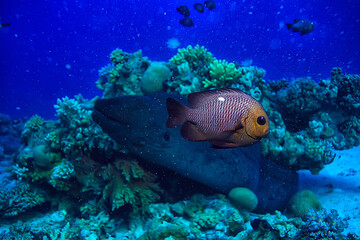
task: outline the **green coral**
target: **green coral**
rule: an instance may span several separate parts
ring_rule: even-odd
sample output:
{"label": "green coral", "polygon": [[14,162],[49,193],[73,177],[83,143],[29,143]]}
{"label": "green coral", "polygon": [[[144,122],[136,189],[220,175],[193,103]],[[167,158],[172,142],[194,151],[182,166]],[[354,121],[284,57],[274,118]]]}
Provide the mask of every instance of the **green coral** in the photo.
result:
{"label": "green coral", "polygon": [[61,151],[65,158],[79,160],[85,156],[90,156],[93,151],[97,151],[101,149],[105,152],[111,153],[114,146],[113,142],[108,135],[104,134],[99,126],[91,119],[91,108],[94,102],[89,102],[83,99],[81,95],[77,95],[74,100],[67,97],[58,100],[55,106],[57,114],[56,116],[60,119],[60,125],[67,131],[60,134]]}
{"label": "green coral", "polygon": [[81,229],[75,224],[73,224],[72,219],[68,217],[65,211],[56,211],[56,212],[42,216],[36,216],[31,219],[31,221],[23,222],[20,220],[16,223],[11,225],[7,231],[0,232],[0,238],[6,240],[20,239],[24,240],[28,239],[59,240],[75,239],[79,239],[79,234]]}
{"label": "green coral", "polygon": [[241,76],[241,72],[237,70],[234,63],[228,63],[227,61],[223,60],[214,60],[210,65],[210,80],[206,79],[202,82],[205,88],[222,88],[229,87],[238,80]]}
{"label": "green coral", "polygon": [[290,219],[283,215],[279,211],[275,211],[275,215],[267,214],[258,218],[258,219],[264,221],[269,226],[264,226],[260,224],[259,228],[250,233],[249,239],[269,239],[267,240],[276,239],[297,239],[298,236],[301,230],[300,229],[303,223],[300,218]]}
{"label": "green coral", "polygon": [[334,160],[335,156],[333,145],[329,141],[311,137],[304,131],[293,133],[286,130],[285,124],[280,113],[275,111],[269,111],[270,124],[270,128],[273,129],[268,136],[261,141],[262,154],[273,161],[285,166],[290,167],[295,170],[305,169],[309,169],[312,173],[317,174],[326,164],[330,164]]}
{"label": "green coral", "polygon": [[100,213],[94,216],[90,216],[90,218],[88,219],[76,219],[76,223],[75,223],[81,230],[81,239],[85,239],[89,240],[94,239],[116,239],[112,236],[115,229],[115,224],[114,220],[110,218],[109,214],[108,214],[104,212],[100,212]]}
{"label": "green coral", "polygon": [[360,113],[360,75],[344,75],[341,69],[335,68],[332,73],[331,83],[335,85],[338,89],[337,94],[337,102],[340,108],[346,112],[351,115],[358,114]]}
{"label": "green coral", "polygon": [[118,48],[113,51],[112,51],[110,55],[110,59],[113,64],[113,65],[117,66],[115,65],[121,64],[125,62],[127,57],[127,54],[120,49],[119,50]]}
{"label": "green coral", "polygon": [[212,55],[205,47],[197,45],[193,47],[189,45],[187,48],[178,49],[178,53],[168,61],[176,65],[180,65],[187,62],[189,66],[192,71],[199,71],[203,68],[207,68],[215,59]]}
{"label": "green coral", "polygon": [[44,119],[41,117],[37,115],[34,115],[26,122],[24,127],[25,129],[29,129],[30,131],[35,132],[42,128],[44,124]]}
{"label": "green coral", "polygon": [[11,189],[3,190],[0,191],[0,217],[11,217],[19,215],[23,213],[36,206],[42,205],[45,201],[44,196],[37,191],[32,190],[29,184],[25,183],[18,183],[15,188]]}
{"label": "green coral", "polygon": [[358,117],[354,116],[350,116],[349,119],[340,124],[339,123],[339,128],[342,133],[344,134],[345,138],[345,140],[349,146],[356,146],[360,145],[360,120]]}
{"label": "green coral", "polygon": [[296,217],[305,217],[305,216],[311,209],[317,211],[319,211],[322,207],[320,202],[316,194],[313,192],[309,190],[303,190],[298,192],[291,198],[291,199],[288,204],[287,209],[288,212]]}
{"label": "green coral", "polygon": [[111,64],[104,67],[99,70],[99,78],[96,84],[97,88],[104,91],[103,98],[108,98],[126,95],[142,95],[140,87],[140,82],[145,71],[149,67],[150,63],[147,58],[142,56],[142,51],[140,50],[134,53],[130,54],[123,51],[119,49],[115,49],[110,55]]}
{"label": "green coral", "polygon": [[153,226],[144,234],[139,238],[137,239],[142,240],[161,240],[166,239],[170,240],[173,239],[180,240],[184,240],[188,239],[187,237],[189,234],[187,227],[185,226],[174,224],[163,224],[159,226]]}
{"label": "green coral", "polygon": [[143,213],[147,211],[149,204],[159,199],[159,194],[162,190],[155,181],[155,175],[145,171],[140,167],[136,161],[124,160],[117,159],[112,165],[108,164],[103,173],[104,180],[108,182],[103,191],[103,199],[108,200],[113,211],[127,204],[131,205],[134,213],[142,212]]}
{"label": "green coral", "polygon": [[214,229],[215,227],[219,222],[219,217],[218,213],[212,212],[214,213],[201,213],[196,215],[193,220],[192,225],[191,227],[196,229],[197,230],[205,231],[207,230]]}
{"label": "green coral", "polygon": [[70,179],[74,176],[75,172],[73,164],[71,162],[62,160],[58,165],[57,165],[53,168],[50,176],[49,183],[56,189],[65,191],[70,189],[71,184]]}

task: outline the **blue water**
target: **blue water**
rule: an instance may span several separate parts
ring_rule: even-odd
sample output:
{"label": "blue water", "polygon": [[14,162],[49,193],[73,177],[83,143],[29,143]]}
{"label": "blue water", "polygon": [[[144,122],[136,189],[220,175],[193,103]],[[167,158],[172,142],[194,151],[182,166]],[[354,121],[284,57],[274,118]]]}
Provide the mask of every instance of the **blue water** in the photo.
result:
{"label": "blue water", "polygon": [[[99,68],[109,63],[108,57],[110,52],[118,47],[128,52],[133,52],[139,49],[151,60],[166,61],[177,52],[168,48],[166,43],[169,38],[178,38],[182,47],[199,44],[205,46],[216,58],[237,61],[252,59],[253,65],[264,68],[267,72],[265,80],[310,76],[314,79],[328,78],[333,67],[341,67],[347,73],[359,73],[360,67],[360,13],[360,1],[354,0],[314,1],[217,1],[216,9],[200,14],[191,7],[197,1],[79,1],[36,1],[14,0],[0,2],[0,23],[10,22],[11,26],[0,29],[0,112],[10,114],[12,118],[30,116],[36,113],[46,118],[54,118],[54,106],[58,97],[71,96],[80,93],[88,99],[102,93],[95,88]],[[298,33],[290,33],[284,23],[292,22],[294,18],[303,18],[314,22],[316,28],[312,33],[302,36]],[[182,16],[176,12],[176,7],[184,3],[190,7],[195,25],[188,29],[178,23]]]}

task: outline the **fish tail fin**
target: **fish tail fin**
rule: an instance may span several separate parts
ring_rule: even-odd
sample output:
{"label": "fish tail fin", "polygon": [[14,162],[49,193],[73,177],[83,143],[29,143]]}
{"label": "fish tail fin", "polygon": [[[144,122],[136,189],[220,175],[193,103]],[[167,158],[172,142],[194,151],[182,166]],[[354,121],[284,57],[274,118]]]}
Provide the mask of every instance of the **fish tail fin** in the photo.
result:
{"label": "fish tail fin", "polygon": [[289,23],[286,23],[286,25],[289,31],[293,26],[293,24]]}
{"label": "fish tail fin", "polygon": [[188,109],[186,106],[179,102],[171,98],[167,98],[166,103],[167,109],[169,116],[169,117],[166,123],[167,128],[172,128],[179,125],[183,124],[186,120],[186,114]]}

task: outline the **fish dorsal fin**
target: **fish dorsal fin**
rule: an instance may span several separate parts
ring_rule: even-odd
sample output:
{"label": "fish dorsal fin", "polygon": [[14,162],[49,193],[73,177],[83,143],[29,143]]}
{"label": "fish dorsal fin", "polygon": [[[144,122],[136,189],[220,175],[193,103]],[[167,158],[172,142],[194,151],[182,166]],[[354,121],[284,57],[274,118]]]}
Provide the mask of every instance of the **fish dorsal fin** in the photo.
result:
{"label": "fish dorsal fin", "polygon": [[188,96],[188,102],[190,107],[193,108],[197,108],[201,103],[206,101],[211,98],[215,95],[220,95],[224,96],[236,94],[246,94],[240,90],[236,89],[228,88],[225,88],[221,89],[211,90],[207,91],[190,93]]}
{"label": "fish dorsal fin", "polygon": [[300,19],[294,19],[294,23],[296,23],[302,20]]}

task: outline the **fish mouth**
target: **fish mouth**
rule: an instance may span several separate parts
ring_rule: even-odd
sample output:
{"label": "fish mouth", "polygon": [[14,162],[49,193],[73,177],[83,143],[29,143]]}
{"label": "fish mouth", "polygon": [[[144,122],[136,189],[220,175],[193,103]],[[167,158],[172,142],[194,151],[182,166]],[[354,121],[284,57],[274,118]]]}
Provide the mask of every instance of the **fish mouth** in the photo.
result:
{"label": "fish mouth", "polygon": [[[261,140],[263,136],[259,137],[250,135],[246,130],[245,128],[245,130],[246,134],[251,138],[257,141]],[[264,136],[268,135],[270,132],[270,130],[268,129],[264,132]]]}
{"label": "fish mouth", "polygon": [[258,141],[263,137],[258,137],[250,135],[246,130],[245,131],[247,135],[248,136],[254,140],[257,141]]}

